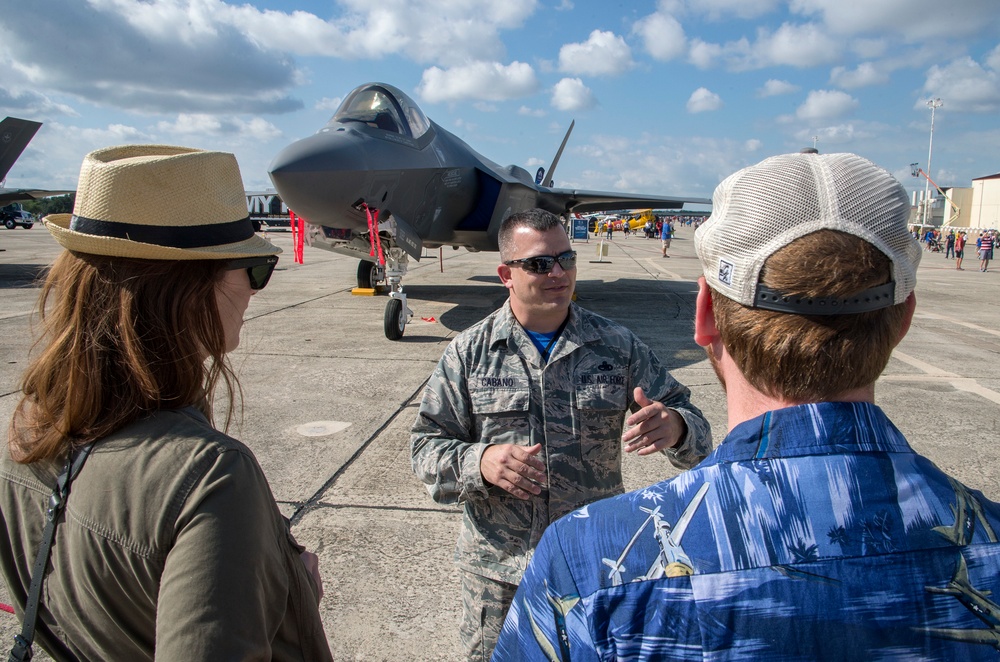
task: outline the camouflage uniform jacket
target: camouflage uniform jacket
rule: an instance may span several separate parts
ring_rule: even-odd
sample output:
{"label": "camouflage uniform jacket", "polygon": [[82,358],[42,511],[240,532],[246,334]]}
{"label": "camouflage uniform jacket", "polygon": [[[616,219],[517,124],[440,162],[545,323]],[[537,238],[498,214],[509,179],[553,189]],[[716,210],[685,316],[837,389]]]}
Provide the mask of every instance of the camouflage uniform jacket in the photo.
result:
{"label": "camouflage uniform jacket", "polygon": [[[634,387],[641,386],[649,397],[679,412],[687,426],[687,434],[677,449],[666,453],[674,465],[688,469],[711,451],[710,427],[700,411],[689,402],[689,390],[671,377],[646,344],[623,326],[571,304],[569,320],[546,363],[512,313],[509,302],[481,322],[458,335],[445,352],[428,383],[411,436],[412,467],[437,503],[464,503],[464,519],[455,557],[460,568],[496,580],[517,584],[546,526],[561,516],[588,503],[623,492],[621,436],[627,411],[641,408],[633,400]],[[537,496],[522,501],[498,487],[484,483],[479,461],[487,446],[507,443],[529,446],[540,442],[549,485]]]}

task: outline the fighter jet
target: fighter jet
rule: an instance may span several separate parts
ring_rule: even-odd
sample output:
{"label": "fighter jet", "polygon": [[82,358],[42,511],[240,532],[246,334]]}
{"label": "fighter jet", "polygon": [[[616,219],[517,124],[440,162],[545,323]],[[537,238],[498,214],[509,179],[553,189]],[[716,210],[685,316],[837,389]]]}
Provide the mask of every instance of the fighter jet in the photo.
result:
{"label": "fighter jet", "polygon": [[0,124],[0,206],[16,202],[72,193],[71,191],[13,188],[3,188],[2,184],[8,173],[23,151],[32,139],[42,124],[38,122],[11,117],[6,117]]}
{"label": "fighter jet", "polygon": [[475,251],[497,251],[499,224],[510,214],[537,206],[559,215],[613,209],[641,208],[680,209],[686,203],[711,204],[709,199],[641,195],[553,188],[553,174],[573,127],[572,123],[547,172],[540,169],[534,178],[524,169],[514,165],[503,167],[472,150],[467,144],[426,117],[417,104],[399,89],[383,83],[366,83],[349,93],[328,123],[315,134],[285,147],[269,166],[270,178],[284,203],[313,227],[311,245],[359,258],[358,286],[368,288],[387,280],[390,298],[385,311],[384,330],[388,339],[400,340],[410,314],[401,285],[409,257],[419,260],[424,249],[449,245]]}
{"label": "fighter jet", "polygon": [[972,586],[969,579],[967,564],[964,557],[960,554],[953,579],[944,587],[925,586],[925,591],[932,593],[952,596],[989,627],[968,629],[948,628],[925,628],[924,631],[934,636],[951,640],[990,645],[1000,651],[1000,605],[989,599],[990,591],[981,591]]}
{"label": "fighter jet", "polygon": [[962,546],[969,544],[972,540],[977,520],[981,524],[984,534],[989,542],[997,542],[998,538],[986,518],[980,503],[969,491],[966,487],[953,478],[949,477],[949,481],[956,494],[956,504],[950,507],[955,517],[955,523],[951,526],[939,526],[932,529],[955,545]]}
{"label": "fighter jet", "polygon": [[614,586],[623,584],[624,562],[640,535],[651,521],[654,526],[653,533],[660,547],[660,551],[645,574],[639,576],[630,581],[640,581],[656,579],[664,577],[675,577],[693,574],[692,562],[681,546],[681,541],[691,520],[701,504],[710,487],[710,483],[705,483],[699,488],[673,526],[664,520],[659,506],[652,509],[641,507],[649,516],[637,530],[617,559],[602,559],[602,563],[612,569],[608,576]]}

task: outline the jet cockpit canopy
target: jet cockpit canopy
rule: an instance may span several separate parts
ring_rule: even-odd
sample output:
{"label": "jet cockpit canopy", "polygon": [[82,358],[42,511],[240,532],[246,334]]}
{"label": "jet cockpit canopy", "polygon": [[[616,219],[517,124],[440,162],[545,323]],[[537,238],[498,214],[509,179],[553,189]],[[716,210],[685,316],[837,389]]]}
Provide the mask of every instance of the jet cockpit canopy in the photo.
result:
{"label": "jet cockpit canopy", "polygon": [[390,85],[379,83],[369,83],[356,88],[347,96],[331,119],[330,123],[361,122],[372,127],[400,134],[415,139],[420,138],[430,127],[429,121],[413,100],[400,90]]}

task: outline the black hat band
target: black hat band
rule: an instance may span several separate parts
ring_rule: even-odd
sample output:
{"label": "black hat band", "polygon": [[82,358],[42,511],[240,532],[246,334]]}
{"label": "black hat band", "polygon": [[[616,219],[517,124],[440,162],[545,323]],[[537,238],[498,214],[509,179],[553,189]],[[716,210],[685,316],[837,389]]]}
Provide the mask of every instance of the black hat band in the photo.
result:
{"label": "black hat band", "polygon": [[254,236],[254,227],[249,217],[230,222],[190,226],[156,226],[117,222],[113,222],[73,215],[69,227],[73,231],[94,236],[115,238],[155,245],[183,249],[200,248],[238,243]]}

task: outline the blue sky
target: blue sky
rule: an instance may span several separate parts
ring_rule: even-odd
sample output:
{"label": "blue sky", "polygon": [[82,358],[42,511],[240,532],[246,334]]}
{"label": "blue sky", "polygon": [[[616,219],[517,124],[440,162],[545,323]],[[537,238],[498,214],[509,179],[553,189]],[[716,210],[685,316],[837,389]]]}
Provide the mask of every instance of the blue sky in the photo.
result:
{"label": "blue sky", "polygon": [[624,2],[588,0],[312,0],[229,3],[218,0],[0,0],[0,114],[39,120],[45,124],[7,178],[7,185],[73,189],[83,155],[94,148],[123,143],[168,143],[235,152],[248,189],[268,187],[267,164],[284,145],[319,130],[351,89],[370,80],[393,84],[412,96],[428,116],[495,162],[534,169],[550,162],[571,119],[577,125],[556,174],[556,186],[707,197],[725,175],[768,156],[816,144],[822,152],[851,151],[870,158],[895,174],[909,190],[924,189],[910,174],[910,162],[926,167],[931,118],[927,99],[943,99],[935,117],[932,175],[942,186],[970,186],[970,179],[1000,172],[1000,14],[996,0],[673,0]]}

